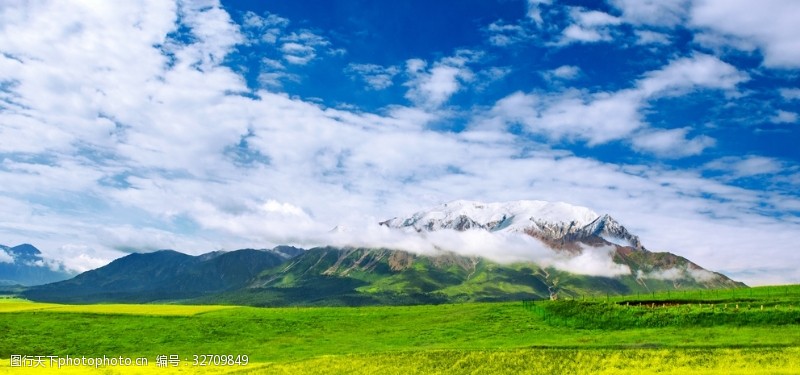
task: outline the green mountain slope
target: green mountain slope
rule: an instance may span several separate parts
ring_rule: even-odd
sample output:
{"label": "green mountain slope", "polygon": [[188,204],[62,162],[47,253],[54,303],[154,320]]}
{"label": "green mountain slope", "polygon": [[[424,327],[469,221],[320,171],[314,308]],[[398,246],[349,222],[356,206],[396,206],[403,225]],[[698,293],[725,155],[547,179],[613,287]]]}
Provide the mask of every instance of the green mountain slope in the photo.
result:
{"label": "green mountain slope", "polygon": [[[194,302],[219,302],[270,306],[287,305],[346,305],[401,304],[537,299],[645,293],[662,290],[744,287],[724,276],[708,272],[685,259],[672,254],[638,251],[618,246],[615,261],[629,266],[634,274],[615,277],[586,276],[561,271],[551,267],[543,268],[531,263],[500,264],[478,257],[467,257],[450,253],[428,256],[384,249],[338,248],[325,247],[312,249],[279,266],[266,270],[252,280],[246,288],[199,299]],[[666,269],[672,270],[673,280],[637,277],[637,274],[649,275]],[[686,270],[695,269],[707,273],[708,279],[694,279]],[[684,274],[673,272],[680,269]]]}
{"label": "green mountain slope", "polygon": [[[674,290],[743,287],[725,276],[707,271],[682,257],[616,245],[613,255],[614,262],[628,267],[632,272],[621,276],[611,277],[581,275],[529,262],[502,264],[479,257],[471,257],[443,251],[435,255],[420,255],[402,251],[383,249],[321,247],[308,250],[282,247],[267,251],[249,249],[192,256],[168,250],[144,254],[132,254],[69,280],[30,288],[23,295],[33,300],[76,303],[180,301],[189,303],[240,304],[260,306],[298,306],[431,304],[451,302],[498,301],[616,295]],[[583,251],[557,249],[553,251]],[[581,249],[576,243],[569,246]]]}
{"label": "green mountain slope", "polygon": [[240,288],[265,269],[281,264],[286,258],[281,254],[271,251],[246,249],[229,252],[213,253],[196,256],[192,256],[170,250],[166,250],[142,254],[132,254],[116,260],[103,267],[83,273],[69,280],[30,288],[22,294],[30,299],[42,301],[78,303],[119,302],[148,302],[186,299]]}

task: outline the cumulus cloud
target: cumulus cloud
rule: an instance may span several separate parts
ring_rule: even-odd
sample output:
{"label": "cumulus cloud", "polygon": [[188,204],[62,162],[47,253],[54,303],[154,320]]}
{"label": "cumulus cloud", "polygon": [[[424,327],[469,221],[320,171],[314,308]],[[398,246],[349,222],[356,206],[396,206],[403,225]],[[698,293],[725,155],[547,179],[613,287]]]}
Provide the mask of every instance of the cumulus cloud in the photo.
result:
{"label": "cumulus cloud", "polygon": [[713,56],[702,54],[696,54],[691,57],[673,60],[670,64],[659,70],[648,72],[637,84],[639,92],[645,97],[664,96],[670,96],[679,95],[693,89],[702,88],[726,90],[733,90],[740,83],[747,81],[749,77],[732,65],[728,64]]}
{"label": "cumulus cloud", "polygon": [[782,96],[784,100],[789,101],[796,100],[800,100],[800,89],[796,88],[783,88],[779,90],[780,95]]}
{"label": "cumulus cloud", "polygon": [[404,84],[409,88],[405,96],[414,103],[422,107],[433,108],[439,107],[446,102],[467,83],[473,81],[475,75],[468,65],[479,58],[481,54],[467,50],[460,50],[453,56],[440,59],[429,67],[425,61],[420,59],[411,59],[406,62],[406,73],[411,79]]}
{"label": "cumulus cloud", "polygon": [[732,49],[748,52],[760,50],[764,57],[764,65],[771,68],[790,69],[798,68],[800,59],[800,50],[797,39],[798,27],[795,21],[800,15],[800,7],[794,0],[771,0],[755,3],[744,0],[612,0],[610,4],[622,13],[621,17],[623,21],[636,27],[635,32],[640,42],[651,40],[657,43],[665,42],[660,31],[684,27],[691,31],[695,42],[720,54]]}
{"label": "cumulus cloud", "polygon": [[777,124],[788,123],[796,123],[798,119],[798,113],[781,110],[778,110],[775,115],[770,118],[770,121]]}
{"label": "cumulus cloud", "polygon": [[562,32],[562,38],[558,43],[563,45],[578,42],[584,43],[605,42],[613,40],[614,27],[619,25],[622,21],[618,18],[607,13],[593,10],[588,10],[578,7],[572,7],[570,13],[573,23],[566,27]]}
{"label": "cumulus cloud", "polygon": [[687,129],[666,130],[643,132],[636,132],[647,127],[643,121],[641,111],[650,100],[661,97],[679,96],[700,89],[734,90],[739,83],[746,81],[748,77],[729,64],[709,55],[698,54],[694,56],[676,59],[660,69],[645,73],[632,87],[613,92],[601,92],[591,93],[574,90],[549,95],[514,93],[498,101],[485,120],[475,125],[480,127],[489,124],[522,124],[532,133],[543,134],[555,140],[582,140],[593,146],[613,141],[631,138],[636,149],[665,154],[667,145],[678,146],[684,151],[671,152],[672,156],[685,156],[694,155],[713,144],[713,140],[705,135],[686,140]]}
{"label": "cumulus cloud", "polygon": [[13,264],[15,260],[13,256],[4,250],[0,248],[0,263],[11,263]]}
{"label": "cumulus cloud", "polygon": [[614,93],[601,93],[590,95],[576,92],[545,99],[543,108],[538,117],[533,119],[532,129],[536,131],[543,131],[555,139],[567,137],[571,138],[586,139],[590,145],[602,144],[614,140],[623,138],[638,128],[642,126],[639,110],[641,104],[639,96],[633,91],[621,91]]}
{"label": "cumulus cloud", "polygon": [[545,73],[545,77],[569,80],[574,79],[578,77],[581,73],[581,69],[579,67],[570,65],[564,65],[549,71]]}
{"label": "cumulus cloud", "polygon": [[[103,251],[99,251],[91,246],[78,244],[68,244],[60,245],[56,253],[48,254],[56,263],[62,266],[64,270],[78,273],[101,267],[108,264],[110,254]],[[145,248],[136,250],[142,252]]]}
{"label": "cumulus cloud", "polygon": [[690,24],[697,28],[730,40],[742,40],[756,44],[764,54],[764,65],[768,67],[792,69],[800,66],[800,41],[797,37],[799,30],[796,20],[800,18],[800,5],[794,0],[769,0],[756,3],[744,0],[700,0],[693,3],[690,14]]}

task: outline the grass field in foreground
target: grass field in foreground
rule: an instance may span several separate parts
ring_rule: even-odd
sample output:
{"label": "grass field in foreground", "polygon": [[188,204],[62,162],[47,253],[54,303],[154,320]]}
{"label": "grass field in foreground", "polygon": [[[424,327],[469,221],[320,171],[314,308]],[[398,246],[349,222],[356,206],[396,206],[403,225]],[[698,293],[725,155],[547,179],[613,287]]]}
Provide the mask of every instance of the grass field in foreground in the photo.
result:
{"label": "grass field in foreground", "polygon": [[470,351],[464,350],[439,350],[370,354],[328,355],[300,361],[272,363],[254,363],[244,367],[194,367],[190,366],[159,368],[152,364],[146,367],[126,367],[84,368],[64,367],[60,369],[47,368],[11,370],[7,359],[0,361],[0,372],[35,374],[93,374],[223,374],[227,373],[244,374],[378,374],[395,375],[418,374],[534,374],[539,375],[562,374],[580,375],[588,374],[673,375],[693,374],[710,375],[795,374],[800,373],[800,348],[751,348],[745,349],[714,348],[710,349],[531,349]]}
{"label": "grass field in foreground", "polygon": [[[585,319],[581,301],[555,302],[546,316],[517,303],[479,303],[444,305],[342,308],[269,308],[161,305],[56,305],[10,300],[0,303],[0,360],[0,373],[11,370],[7,363],[11,355],[106,356],[146,357],[152,362],[148,368],[107,368],[102,371],[129,373],[170,373],[154,366],[156,356],[175,354],[187,359],[196,354],[247,354],[251,364],[243,368],[207,367],[203,371],[245,370],[272,373],[525,373],[600,373],[604,369],[616,369],[609,373],[684,373],[691,368],[696,373],[800,373],[800,324],[792,323],[798,313],[798,303],[787,294],[780,296],[748,297],[752,307],[740,317],[730,310],[680,306],[674,312],[593,300],[594,307],[608,310],[605,319],[620,320],[617,324],[584,325],[564,324]],[[660,319],[661,315],[678,316],[685,311],[703,318],[699,320],[684,319],[662,327],[641,326],[640,322]],[[713,319],[716,312],[731,319],[717,322]],[[179,369],[188,373],[199,369],[188,366]],[[551,313],[566,314],[555,320]],[[772,307],[761,311],[760,304]]]}

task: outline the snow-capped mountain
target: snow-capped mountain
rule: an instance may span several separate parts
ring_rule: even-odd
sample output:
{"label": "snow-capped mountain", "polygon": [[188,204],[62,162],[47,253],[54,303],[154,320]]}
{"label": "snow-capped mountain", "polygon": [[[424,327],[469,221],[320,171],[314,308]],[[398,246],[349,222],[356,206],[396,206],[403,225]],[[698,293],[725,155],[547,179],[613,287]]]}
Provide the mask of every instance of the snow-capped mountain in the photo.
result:
{"label": "snow-capped mountain", "polygon": [[639,250],[645,250],[638,237],[628,232],[625,228],[609,215],[600,215],[588,208],[560,202],[552,202],[531,200],[493,203],[459,200],[440,205],[431,209],[418,212],[407,218],[395,218],[380,223],[391,228],[412,228],[417,231],[432,231],[447,229],[461,231],[473,229],[481,229],[493,232],[512,232],[525,233],[551,244],[600,238],[613,244],[632,247]]}
{"label": "snow-capped mountain", "polygon": [[[287,246],[266,250],[245,249],[232,252],[213,252],[196,257],[167,250],[144,254],[132,254],[69,280],[28,289],[24,294],[29,299],[53,302],[148,302],[191,298],[200,303],[254,304],[260,306],[343,304],[351,305],[436,303],[478,301],[491,301],[627,294],[662,290],[728,288],[745,286],[721,274],[709,271],[681,256],[666,252],[652,252],[645,249],[637,237],[608,215],[599,215],[590,209],[559,202],[523,201],[500,203],[454,201],[402,218],[396,218],[380,223],[394,230],[380,230],[393,241],[384,244],[323,246],[305,250]],[[340,225],[332,230],[333,235],[344,232],[349,237],[358,233]],[[554,251],[550,252],[524,236],[533,236]],[[426,233],[451,229],[462,233]],[[433,247],[421,246],[417,240],[426,241]]]}

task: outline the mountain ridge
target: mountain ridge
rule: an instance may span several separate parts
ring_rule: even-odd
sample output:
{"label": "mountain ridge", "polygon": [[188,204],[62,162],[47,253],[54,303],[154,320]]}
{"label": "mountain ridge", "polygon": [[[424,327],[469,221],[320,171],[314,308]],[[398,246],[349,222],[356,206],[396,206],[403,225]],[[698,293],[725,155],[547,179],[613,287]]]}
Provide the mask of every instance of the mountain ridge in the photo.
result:
{"label": "mountain ridge", "polygon": [[572,241],[593,236],[600,237],[610,243],[616,243],[615,239],[640,250],[645,249],[638,237],[632,234],[623,226],[608,214],[600,215],[588,208],[560,202],[552,202],[532,200],[487,203],[475,201],[457,200],[440,205],[427,210],[419,211],[406,218],[394,218],[378,223],[389,228],[406,229],[411,228],[417,232],[450,229],[458,231],[481,229],[491,232],[525,233],[546,242],[557,242],[570,235]]}
{"label": "mountain ridge", "polygon": [[13,247],[0,245],[0,285],[14,285],[27,286],[40,285],[63,280],[75,276],[75,273],[67,271],[62,264],[44,259],[40,250],[31,244],[24,243]]}
{"label": "mountain ridge", "polygon": [[228,252],[215,252],[194,256],[171,250],[163,250],[147,253],[133,253],[113,261],[105,266],[85,272],[69,280],[29,288],[22,294],[31,299],[58,302],[84,303],[91,302],[146,302],[175,300],[198,297],[203,295],[222,292],[240,287],[264,269],[281,263],[287,258],[269,250],[242,249]]}
{"label": "mountain ridge", "polygon": [[[592,294],[622,294],[680,289],[745,287],[721,274],[709,271],[683,257],[667,252],[654,252],[647,249],[639,238],[608,214],[600,215],[589,209],[560,202],[524,201],[489,203],[470,201],[453,201],[404,217],[383,221],[378,224],[425,240],[427,232],[452,231],[457,235],[483,231],[491,236],[528,238],[526,245],[541,243],[546,249],[529,249],[531,253],[547,258],[524,258],[500,263],[479,250],[469,254],[447,246],[433,246],[433,251],[422,254],[395,248],[345,246],[323,246],[306,250],[282,245],[269,250],[242,249],[230,252],[214,252],[193,256],[171,251],[129,255],[67,281],[31,288],[26,294],[29,298],[61,302],[146,302],[176,300],[193,303],[223,303],[265,306],[407,304],[554,298]],[[486,251],[506,251],[503,241],[486,244]]]}

